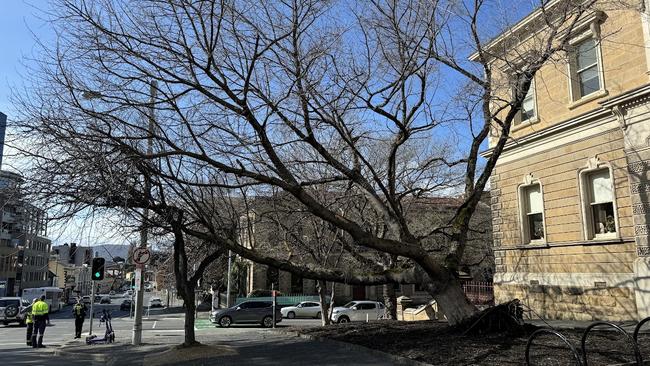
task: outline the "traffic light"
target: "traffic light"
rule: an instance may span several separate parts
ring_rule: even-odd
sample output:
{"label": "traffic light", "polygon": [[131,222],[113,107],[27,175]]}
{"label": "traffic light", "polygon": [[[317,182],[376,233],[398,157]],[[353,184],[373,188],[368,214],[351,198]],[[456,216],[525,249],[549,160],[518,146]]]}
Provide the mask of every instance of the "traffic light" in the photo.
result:
{"label": "traffic light", "polygon": [[92,263],[92,280],[95,281],[99,281],[104,279],[104,277],[105,259],[100,257],[96,258],[93,258]]}

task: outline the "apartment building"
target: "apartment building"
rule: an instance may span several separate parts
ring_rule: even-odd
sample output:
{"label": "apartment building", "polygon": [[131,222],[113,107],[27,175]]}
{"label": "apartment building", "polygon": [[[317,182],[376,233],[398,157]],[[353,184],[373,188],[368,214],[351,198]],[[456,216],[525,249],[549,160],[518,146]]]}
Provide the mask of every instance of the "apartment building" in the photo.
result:
{"label": "apartment building", "polygon": [[[511,132],[512,139],[506,145],[491,178],[493,233],[496,268],[494,280],[497,303],[519,297],[535,313],[550,319],[605,320],[629,320],[650,316],[650,246],[648,242],[650,209],[650,47],[649,6],[638,0],[635,6],[617,8],[600,6],[582,17],[571,34],[570,49],[565,58],[548,63],[536,75]],[[544,31],[536,27],[543,12],[537,11],[525,18],[508,33],[496,38],[487,48],[503,47],[506,41],[513,50],[532,38],[523,33]],[[484,157],[490,156],[498,134],[494,133]]]}
{"label": "apartment building", "polygon": [[1,210],[0,233],[0,296],[20,295],[23,289],[28,288],[48,286],[50,284],[48,266],[51,242],[47,237],[47,224],[45,212],[25,201],[20,192],[21,175],[0,169],[0,204]]}

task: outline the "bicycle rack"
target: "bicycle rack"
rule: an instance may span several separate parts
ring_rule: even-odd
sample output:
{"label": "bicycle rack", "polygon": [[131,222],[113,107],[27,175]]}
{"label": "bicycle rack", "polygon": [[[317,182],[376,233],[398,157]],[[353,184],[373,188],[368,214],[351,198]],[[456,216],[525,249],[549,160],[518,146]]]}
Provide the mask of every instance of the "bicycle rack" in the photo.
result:
{"label": "bicycle rack", "polygon": [[638,343],[638,333],[639,333],[641,328],[646,322],[650,321],[650,317],[648,317],[643,319],[636,325],[636,326],[634,330],[633,337],[634,341]]}
{"label": "bicycle rack", "polygon": [[[588,366],[588,362],[586,350],[586,340],[589,332],[594,328],[602,325],[607,326],[613,328],[618,332],[624,335],[627,340],[632,344],[634,351],[637,365],[643,365],[642,358],[638,346],[636,342],[636,328],[634,338],[630,337],[628,333],[618,325],[609,322],[603,321],[599,321],[591,324],[586,328],[583,334],[581,341],[581,349],[584,363],[583,366]],[[638,324],[637,327],[640,328]]]}
{"label": "bicycle rack", "polygon": [[553,335],[561,339],[569,348],[573,354],[576,362],[576,366],[583,366],[581,361],[580,356],[575,348],[571,342],[563,335],[559,332],[553,329],[543,328],[544,329],[539,329],[532,333],[528,340],[526,347],[525,353],[525,357],[526,365],[530,366],[530,362],[529,358],[530,354],[530,348],[534,339],[539,335],[544,333]]}

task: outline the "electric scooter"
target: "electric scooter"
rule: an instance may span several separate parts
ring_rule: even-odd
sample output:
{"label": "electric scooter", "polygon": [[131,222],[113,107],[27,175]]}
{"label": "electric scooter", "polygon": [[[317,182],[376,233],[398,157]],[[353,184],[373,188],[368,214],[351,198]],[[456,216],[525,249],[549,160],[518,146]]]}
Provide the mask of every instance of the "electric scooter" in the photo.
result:
{"label": "electric scooter", "polygon": [[92,335],[86,338],[86,342],[88,345],[104,343],[105,344],[113,343],[115,339],[115,334],[112,327],[111,318],[110,312],[106,311],[107,310],[102,310],[102,314],[100,318],[100,324],[105,322],[105,333],[103,338],[99,338],[95,335]]}

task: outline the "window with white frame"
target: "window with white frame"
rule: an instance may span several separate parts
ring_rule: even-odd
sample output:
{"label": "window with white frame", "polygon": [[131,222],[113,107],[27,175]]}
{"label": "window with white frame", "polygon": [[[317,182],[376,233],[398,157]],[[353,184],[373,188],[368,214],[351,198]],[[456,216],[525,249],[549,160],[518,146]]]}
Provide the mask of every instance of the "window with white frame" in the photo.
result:
{"label": "window with white frame", "polygon": [[575,101],[590,95],[603,89],[603,85],[601,72],[599,44],[593,37],[589,37],[573,45],[571,65],[572,95]]}
{"label": "window with white frame", "polygon": [[522,225],[524,242],[527,243],[544,240],[544,228],[543,201],[541,188],[541,184],[537,183],[521,187],[520,193],[522,209]]}
{"label": "window with white frame", "polygon": [[535,120],[537,116],[536,105],[535,85],[532,82],[527,93],[522,102],[520,110],[514,120],[514,125],[516,126],[527,122],[531,122]]}
{"label": "window with white frame", "polygon": [[582,186],[585,191],[584,197],[585,213],[585,225],[588,239],[612,237],[617,235],[617,226],[614,199],[614,190],[611,177],[610,169],[606,168],[587,172],[582,175],[583,179]]}

